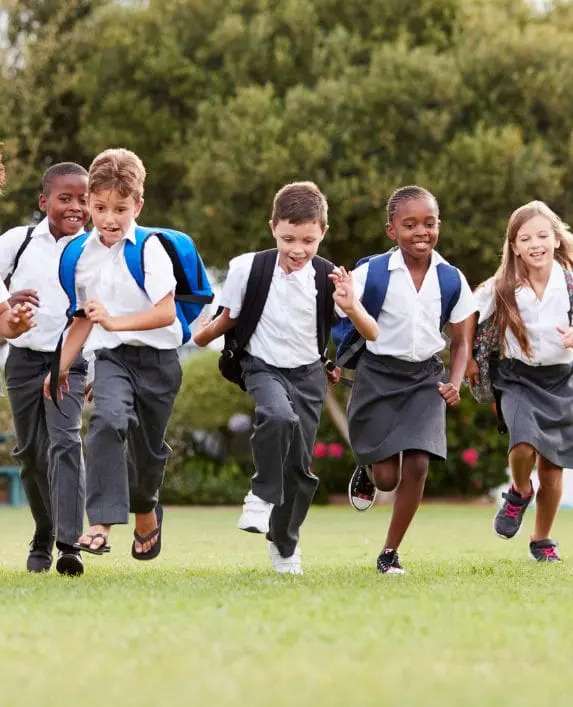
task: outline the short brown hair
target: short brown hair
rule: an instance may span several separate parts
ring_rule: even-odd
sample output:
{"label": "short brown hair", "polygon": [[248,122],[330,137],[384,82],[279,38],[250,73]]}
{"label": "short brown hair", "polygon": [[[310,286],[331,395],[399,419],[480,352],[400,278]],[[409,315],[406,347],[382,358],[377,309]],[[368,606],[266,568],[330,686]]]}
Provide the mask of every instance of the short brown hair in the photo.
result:
{"label": "short brown hair", "polygon": [[308,181],[290,183],[282,187],[275,195],[271,220],[274,227],[281,220],[286,220],[295,225],[318,221],[322,229],[327,228],[328,206],[326,198],[315,183]]}
{"label": "short brown hair", "polygon": [[117,192],[124,198],[131,196],[138,202],[143,195],[146,170],[140,158],[131,151],[123,148],[107,149],[95,157],[90,166],[88,180],[88,193],[92,193],[107,190],[113,190]]}

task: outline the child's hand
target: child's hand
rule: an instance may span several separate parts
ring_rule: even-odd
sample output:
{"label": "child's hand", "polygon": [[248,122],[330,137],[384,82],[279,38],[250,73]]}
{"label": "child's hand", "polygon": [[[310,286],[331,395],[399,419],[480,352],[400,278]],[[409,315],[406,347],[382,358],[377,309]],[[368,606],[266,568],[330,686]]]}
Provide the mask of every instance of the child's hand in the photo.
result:
{"label": "child's hand", "polygon": [[197,322],[197,329],[193,335],[192,340],[195,345],[199,347],[203,347],[207,345],[212,339],[208,336],[208,328],[211,322],[211,320],[205,315],[203,314],[198,317]]}
{"label": "child's hand", "polygon": [[23,289],[15,292],[11,294],[8,302],[12,308],[13,307],[18,304],[28,303],[36,307],[38,307],[40,304],[39,296],[37,291],[32,289]]}
{"label": "child's hand", "polygon": [[573,348],[573,327],[565,327],[557,326],[556,328],[558,332],[562,335],[561,339],[561,343],[564,348]]}
{"label": "child's hand", "polygon": [[460,398],[459,389],[451,383],[440,383],[438,387],[440,394],[449,406],[455,406],[460,402]]}
{"label": "child's hand", "polygon": [[30,329],[36,326],[33,317],[34,313],[30,304],[17,304],[9,310],[9,313],[7,317],[7,324],[14,338],[26,332]]}
{"label": "child's hand", "polygon": [[465,374],[465,378],[468,383],[472,385],[477,385],[479,382],[479,369],[476,361],[472,358],[469,362],[466,368]]}
{"label": "child's hand", "polygon": [[86,385],[85,390],[85,395],[86,401],[90,403],[93,402],[93,382],[91,382]]}
{"label": "child's hand", "polygon": [[341,375],[341,367],[336,367],[332,368],[326,367],[325,369],[328,380],[331,385],[335,386],[339,383]]}
{"label": "child's hand", "polygon": [[95,300],[87,300],[84,305],[84,309],[86,316],[92,323],[99,324],[107,331],[113,331],[113,317],[111,317],[104,306],[99,302]]}
{"label": "child's hand", "polygon": [[349,274],[343,266],[339,268],[335,267],[329,278],[333,281],[335,288],[333,295],[334,302],[345,312],[351,311],[354,307],[356,302],[354,292],[352,277],[350,273]]}
{"label": "child's hand", "polygon": [[[69,390],[69,371],[65,370],[64,371],[60,370],[58,379],[57,394],[58,400],[63,400],[63,393],[68,392]],[[52,400],[50,389],[51,379],[51,374],[49,373],[46,377],[44,383],[43,389],[44,395],[47,399]]]}

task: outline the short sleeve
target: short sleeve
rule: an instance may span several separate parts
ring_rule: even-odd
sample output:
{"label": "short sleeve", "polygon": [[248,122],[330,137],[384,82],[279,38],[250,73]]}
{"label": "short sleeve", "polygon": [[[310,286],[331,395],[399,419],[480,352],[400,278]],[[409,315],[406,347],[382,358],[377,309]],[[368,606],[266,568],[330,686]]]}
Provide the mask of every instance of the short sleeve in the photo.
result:
{"label": "short sleeve", "polygon": [[458,270],[461,280],[461,289],[459,298],[450,315],[449,321],[454,324],[459,323],[465,320],[473,314],[478,311],[478,307],[476,299],[464,275]]}
{"label": "short sleeve", "polygon": [[4,303],[8,301],[10,295],[3,281],[0,280],[0,303]]}
{"label": "short sleeve", "polygon": [[[350,273],[352,278],[355,295],[360,301],[364,292],[368,269],[368,263],[364,263]],[[342,318],[348,316],[337,306],[334,307],[337,315]]]}
{"label": "short sleeve", "polygon": [[494,278],[490,278],[479,286],[474,293],[479,311],[479,318],[478,323],[481,323],[490,317],[495,312],[495,303]]}
{"label": "short sleeve", "polygon": [[19,249],[22,245],[26,237],[27,227],[14,227],[0,236],[0,277],[3,281],[11,272],[13,268],[16,255]]}
{"label": "short sleeve", "polygon": [[237,257],[230,261],[228,274],[223,287],[220,300],[220,305],[225,308],[229,309],[231,319],[237,319],[240,313],[245,295],[248,280],[254,257],[254,253],[248,253]]}
{"label": "short sleeve", "polygon": [[171,260],[166,251],[156,236],[151,236],[145,244],[144,260],[145,276],[145,290],[153,305],[155,305],[170,293],[175,293],[176,281]]}

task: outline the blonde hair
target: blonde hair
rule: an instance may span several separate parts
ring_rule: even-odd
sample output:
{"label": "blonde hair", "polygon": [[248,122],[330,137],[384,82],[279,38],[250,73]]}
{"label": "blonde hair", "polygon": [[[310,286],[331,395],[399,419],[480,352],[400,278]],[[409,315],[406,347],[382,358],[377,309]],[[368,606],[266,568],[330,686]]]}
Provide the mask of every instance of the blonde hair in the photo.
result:
{"label": "blonde hair", "polygon": [[90,194],[106,190],[112,190],[118,192],[122,198],[133,197],[135,201],[139,201],[143,196],[146,171],[141,159],[132,151],[122,148],[108,149],[96,156],[90,166],[88,178],[88,190]]}
{"label": "blonde hair", "polygon": [[528,334],[517,305],[515,289],[528,283],[528,272],[521,258],[515,255],[513,248],[517,235],[523,225],[536,216],[548,218],[555,236],[560,242],[554,253],[555,258],[563,268],[569,270],[573,269],[573,237],[566,223],[542,201],[532,201],[515,210],[510,217],[506,232],[501,264],[496,273],[494,282],[495,302],[495,313],[499,334],[500,347],[504,341],[507,327],[512,331],[525,355],[531,357],[532,353]]}

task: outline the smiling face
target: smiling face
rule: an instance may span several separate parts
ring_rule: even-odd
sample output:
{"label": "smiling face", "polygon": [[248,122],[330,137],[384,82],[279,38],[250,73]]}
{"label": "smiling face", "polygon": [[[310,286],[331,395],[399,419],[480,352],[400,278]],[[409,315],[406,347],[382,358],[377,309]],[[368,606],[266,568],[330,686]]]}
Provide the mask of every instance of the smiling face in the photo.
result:
{"label": "smiling face", "polygon": [[387,233],[390,239],[396,242],[403,254],[406,261],[427,261],[438,240],[440,223],[437,202],[431,197],[421,196],[400,201],[391,222],[387,224]]}
{"label": "smiling face", "polygon": [[542,215],[536,215],[529,219],[519,228],[511,245],[514,255],[520,258],[527,269],[540,271],[552,267],[554,258],[555,249],[559,247],[560,241],[556,236],[550,220]]}
{"label": "smiling face", "polygon": [[279,254],[279,266],[287,273],[301,270],[317,253],[318,247],[328,229],[323,229],[317,221],[298,224],[294,224],[284,219],[278,221],[275,227],[270,221],[271,229],[276,240]]}
{"label": "smiling face", "polygon": [[104,245],[110,247],[120,241],[128,231],[132,221],[137,218],[143,206],[143,199],[136,200],[133,196],[124,197],[117,191],[110,189],[90,193],[89,199],[89,208],[94,225],[97,229]]}
{"label": "smiling face", "polygon": [[87,176],[79,174],[70,174],[56,177],[51,184],[48,192],[40,194],[39,201],[39,208],[47,214],[51,234],[57,239],[61,237],[74,235],[89,222],[89,215],[87,194],[88,184]]}

